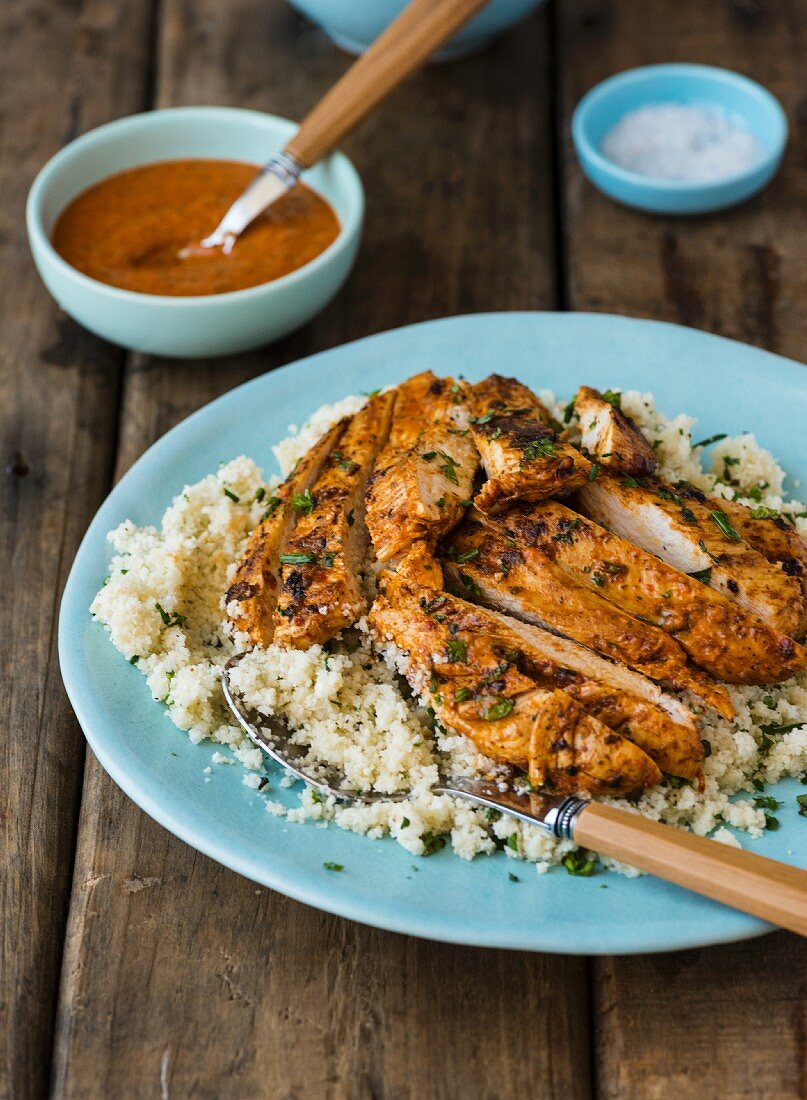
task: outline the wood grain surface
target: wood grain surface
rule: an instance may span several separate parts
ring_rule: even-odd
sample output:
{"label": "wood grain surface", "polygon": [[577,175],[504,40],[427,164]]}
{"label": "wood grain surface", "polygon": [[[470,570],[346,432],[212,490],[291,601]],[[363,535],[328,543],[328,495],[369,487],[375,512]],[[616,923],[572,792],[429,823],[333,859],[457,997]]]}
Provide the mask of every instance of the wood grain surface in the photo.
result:
{"label": "wood grain surface", "polygon": [[0,78],[0,434],[2,452],[0,575],[3,579],[0,619],[3,652],[0,688],[3,715],[2,852],[0,859],[0,1094],[13,1097],[42,1096],[48,1081],[51,1040],[84,757],[83,738],[61,687],[53,633],[62,586],[84,530],[108,489],[114,454],[122,355],[65,320],[42,287],[29,259],[24,222],[25,195],[40,165],[66,141],[116,115],[142,109],[148,102],[148,4],[129,5],[125,0],[78,0],[71,4],[12,3],[0,5],[0,41],[4,42]]}
{"label": "wood grain surface", "polygon": [[800,239],[807,188],[807,161],[796,140],[773,187],[743,208],[718,217],[681,221],[646,217],[614,206],[583,182],[567,140],[571,112],[579,96],[606,73],[649,61],[683,59],[730,65],[762,80],[780,96],[803,143],[807,107],[803,87],[807,2],[570,0],[551,3],[482,55],[428,70],[400,90],[346,143],[367,188],[367,225],[356,270],[334,303],[303,331],[269,349],[229,360],[181,363],[124,355],[79,330],[50,302],[28,259],[20,213],[31,177],[55,148],[97,123],[153,104],[232,103],[301,118],[349,64],[320,33],[279,0],[8,0],[0,9],[4,53],[0,76],[0,416],[4,466],[0,563],[7,583],[2,605],[5,774],[0,969],[0,1098],[368,1098],[391,1100],[442,1098],[798,1098],[807,1095],[806,947],[791,934],[685,954],[596,960],[465,949],[375,931],[301,906],[225,871],[160,829],[115,788],[85,748],[58,678],[54,633],[61,585],[87,521],[114,479],[175,422],[241,381],[306,354],[404,323],[475,310],[569,306],[682,321],[803,358],[807,325],[807,255]]}
{"label": "wood grain surface", "polygon": [[[567,244],[565,300],[570,309],[612,312],[674,321],[753,343],[804,360],[807,331],[807,263],[801,238],[807,181],[804,139],[807,114],[803,75],[807,33],[807,4],[730,0],[718,3],[614,0],[583,0],[557,7],[555,50],[561,81],[563,151],[563,210]],[[598,960],[593,966],[596,1091],[605,1098],[629,1098],[723,1100],[730,1098],[793,1098],[807,1096],[807,943],[782,932],[763,941],[677,955]],[[652,217],[614,205],[582,178],[568,135],[572,110],[582,94],[606,75],[637,65],[681,60],[729,66],[761,81],[782,99],[794,136],[782,169],[768,190],[741,207],[717,216],[684,219]],[[746,425],[727,425],[725,431],[740,431]]]}

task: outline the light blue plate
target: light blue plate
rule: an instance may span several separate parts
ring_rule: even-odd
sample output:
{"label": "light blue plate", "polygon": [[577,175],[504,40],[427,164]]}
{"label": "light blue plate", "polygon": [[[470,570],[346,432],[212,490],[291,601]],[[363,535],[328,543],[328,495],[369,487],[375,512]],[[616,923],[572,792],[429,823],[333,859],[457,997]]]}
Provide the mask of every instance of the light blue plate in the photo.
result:
{"label": "light blue plate", "polygon": [[[503,853],[466,863],[445,850],[427,859],[413,858],[392,840],[375,841],[332,828],[292,825],[265,812],[262,797],[242,784],[242,768],[213,766],[212,783],[203,782],[213,745],[193,746],[151,699],[141,675],[112,648],[102,627],[91,622],[88,608],[108,569],[107,532],[127,517],[139,524],[156,524],[175,493],[242,452],[275,470],[270,444],[285,435],[289,422],[301,423],[318,404],[397,381],[426,368],[479,380],[493,370],[517,376],[533,387],[570,395],[579,384],[653,390],[662,409],[697,414],[701,436],[752,429],[795,477],[807,481],[803,428],[807,420],[807,376],[803,366],[753,348],[677,326],[603,315],[507,313],[452,318],[393,331],[335,349],[268,374],[229,393],[183,422],[152,447],[118,484],[93,521],[76,558],[63,598],[59,634],[60,659],[67,691],[93,751],[111,776],[147,813],[187,843],[243,875],[308,904],[372,925],[432,939],[479,945],[572,953],[608,954],[670,950],[752,937],[770,929],[766,924],[652,878],[630,879],[603,871],[588,879],[571,877],[561,868],[539,877],[530,865],[509,860]],[[807,867],[807,823],[795,814],[795,796],[806,788],[790,780],[779,785],[781,829],[748,846],[761,853]],[[295,796],[273,784],[272,797],[291,803]],[[341,874],[324,870],[326,860],[345,865]]]}

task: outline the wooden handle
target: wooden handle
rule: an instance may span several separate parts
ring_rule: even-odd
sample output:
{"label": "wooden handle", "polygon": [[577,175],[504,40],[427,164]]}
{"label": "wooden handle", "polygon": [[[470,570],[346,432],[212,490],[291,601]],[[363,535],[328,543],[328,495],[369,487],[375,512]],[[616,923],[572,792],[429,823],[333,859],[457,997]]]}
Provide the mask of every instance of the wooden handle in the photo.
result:
{"label": "wooden handle", "polygon": [[413,0],[397,19],[390,25],[304,119],[295,135],[287,144],[286,151],[308,168],[328,152],[387,95],[426,61],[431,54],[484,6],[487,0]]}
{"label": "wooden handle", "polygon": [[743,850],[733,848],[602,804],[592,803],[581,812],[574,826],[574,840],[580,845],[621,861],[807,937],[807,872]]}

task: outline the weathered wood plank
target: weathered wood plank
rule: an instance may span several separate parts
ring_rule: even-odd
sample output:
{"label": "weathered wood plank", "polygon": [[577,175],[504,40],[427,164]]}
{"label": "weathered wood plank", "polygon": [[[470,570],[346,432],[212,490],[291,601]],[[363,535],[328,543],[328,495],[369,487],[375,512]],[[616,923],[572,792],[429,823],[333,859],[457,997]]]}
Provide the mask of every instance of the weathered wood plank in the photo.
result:
{"label": "weathered wood plank", "polygon": [[[807,264],[799,233],[807,190],[807,169],[797,149],[791,148],[781,173],[770,189],[741,208],[715,216],[693,219],[651,217],[616,206],[584,181],[567,137],[571,112],[582,94],[604,76],[635,65],[674,60],[726,64],[763,82],[780,97],[795,127],[804,119],[803,60],[807,43],[807,4],[774,5],[744,0],[715,4],[684,0],[674,5],[657,0],[637,6],[628,0],[585,0],[559,7],[557,46],[564,116],[568,302],[571,309],[607,311],[678,321],[803,358],[807,328]],[[739,1097],[797,1098],[807,1090],[804,1011],[807,950],[802,940],[781,933],[762,941],[681,955],[602,960],[594,968],[597,1092],[606,1098]]]}
{"label": "weathered wood plank", "polygon": [[[285,1096],[382,1097],[530,1095],[576,1097],[588,1095],[587,989],[584,961],[452,948],[379,932],[312,911],[233,876],[161,831],[124,798],[91,759],[85,780],[74,895],[66,951],[56,1061],[57,1095],[154,1095],[162,1076],[171,1095],[206,1097]],[[456,66],[433,69],[401,93],[348,144],[368,184],[368,223],[358,269],[337,301],[308,330],[265,352],[210,364],[168,364],[138,358],[127,372],[118,471],[179,418],[246,377],[296,356],[397,324],[461,310],[542,306],[554,300],[549,175],[535,188],[535,165],[549,159],[550,129],[531,72],[544,67],[541,18],[487,54]],[[281,3],[262,0],[171,0],[165,6],[160,36],[159,103],[230,101],[299,117],[347,63]]]}
{"label": "weathered wood plank", "polygon": [[122,0],[79,0],[69,3],[17,2],[0,5],[0,37],[4,43],[0,80],[0,383],[0,460],[2,465],[0,567],[5,586],[0,608],[0,634],[2,638],[3,790],[2,908],[0,912],[0,1097],[42,1096],[46,1086],[83,763],[83,741],[61,686],[55,650],[55,624],[62,585],[80,537],[109,484],[114,456],[121,354],[80,331],[61,315],[39,281],[28,254],[23,213],[26,193],[36,172],[48,157],[83,130],[143,106],[146,100],[149,3],[131,5]]}
{"label": "weathered wood plank", "polygon": [[803,359],[807,329],[807,275],[801,230],[807,187],[803,152],[792,142],[781,172],[767,190],[741,207],[715,215],[693,218],[652,217],[617,206],[583,179],[567,136],[571,112],[582,94],[605,76],[638,65],[676,60],[725,65],[761,81],[782,100],[795,135],[804,124],[803,64],[807,42],[807,6],[803,0],[788,4],[735,0],[709,4],[686,0],[671,5],[658,0],[638,6],[625,0],[582,0],[559,6],[558,66],[563,78],[563,107],[566,126],[565,161],[565,202],[569,263],[569,308],[619,312],[679,322],[761,345],[772,351]]}

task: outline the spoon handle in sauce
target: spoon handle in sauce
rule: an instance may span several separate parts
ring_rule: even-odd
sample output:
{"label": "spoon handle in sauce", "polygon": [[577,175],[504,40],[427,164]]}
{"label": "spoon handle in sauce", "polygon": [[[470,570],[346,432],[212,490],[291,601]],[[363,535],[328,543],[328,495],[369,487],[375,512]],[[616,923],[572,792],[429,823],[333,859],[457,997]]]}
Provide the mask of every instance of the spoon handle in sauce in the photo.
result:
{"label": "spoon handle in sauce", "polygon": [[486,4],[487,0],[413,0],[375,41],[305,118],[284,151],[303,167],[310,167],[334,148],[349,131],[366,116],[392,91],[427,60],[429,56]]}

